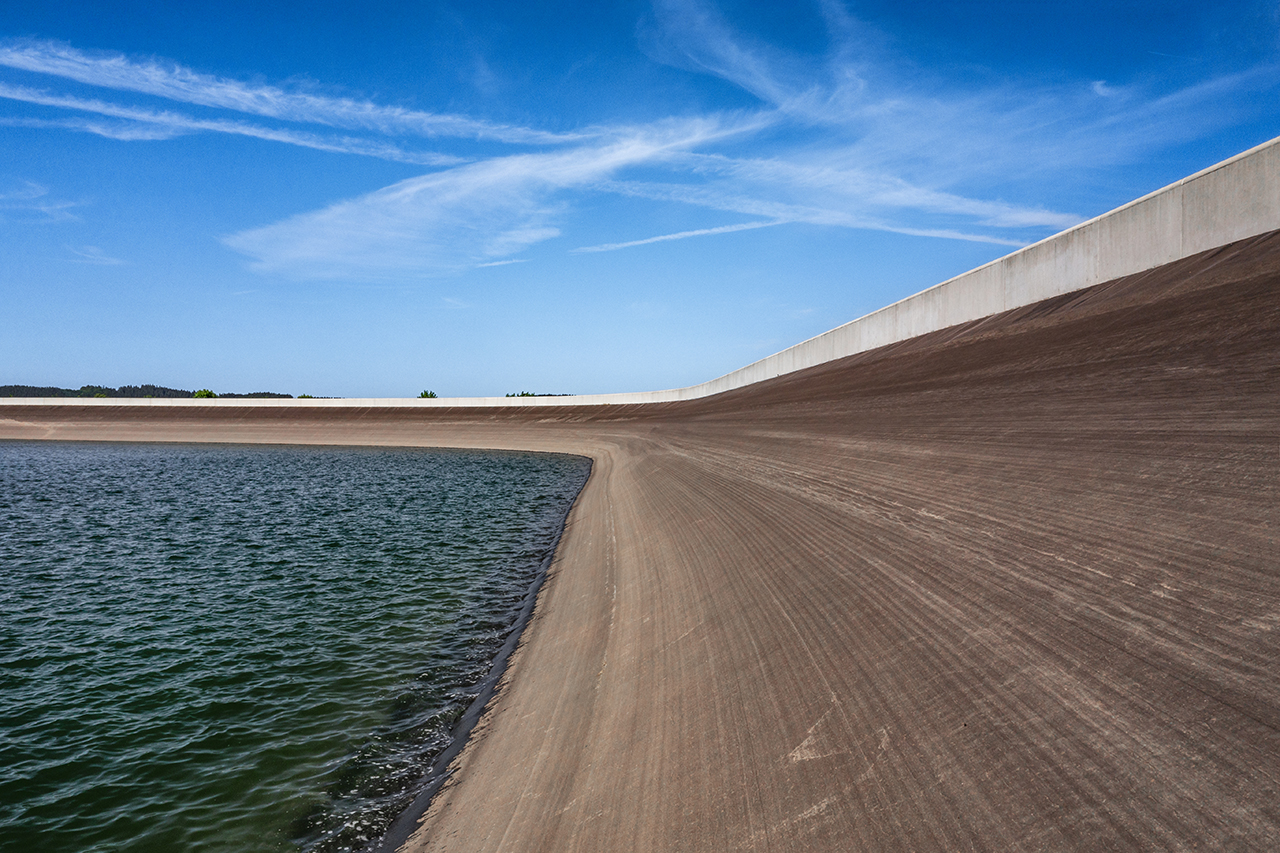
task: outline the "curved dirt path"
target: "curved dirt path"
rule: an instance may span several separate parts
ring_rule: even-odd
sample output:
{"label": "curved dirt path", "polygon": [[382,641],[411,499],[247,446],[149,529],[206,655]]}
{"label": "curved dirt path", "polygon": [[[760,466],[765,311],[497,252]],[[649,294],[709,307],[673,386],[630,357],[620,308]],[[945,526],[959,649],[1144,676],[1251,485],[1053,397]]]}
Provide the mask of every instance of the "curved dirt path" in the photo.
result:
{"label": "curved dirt path", "polygon": [[646,407],[534,411],[49,410],[0,404],[0,437],[258,441],[500,447],[586,453],[596,462],[502,687],[406,849],[430,851],[1280,849],[1280,236],[1271,234],[1089,290],[702,401]]}

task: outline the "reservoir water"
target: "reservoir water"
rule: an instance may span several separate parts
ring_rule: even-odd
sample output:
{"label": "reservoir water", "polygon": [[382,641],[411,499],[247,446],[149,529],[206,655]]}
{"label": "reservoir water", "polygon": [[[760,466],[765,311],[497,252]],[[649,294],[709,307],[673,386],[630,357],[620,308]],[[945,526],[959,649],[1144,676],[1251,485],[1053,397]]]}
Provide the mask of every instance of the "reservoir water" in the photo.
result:
{"label": "reservoir water", "polygon": [[587,459],[562,455],[404,449],[0,442],[0,851],[339,851],[365,848],[411,800],[489,668],[590,469]]}

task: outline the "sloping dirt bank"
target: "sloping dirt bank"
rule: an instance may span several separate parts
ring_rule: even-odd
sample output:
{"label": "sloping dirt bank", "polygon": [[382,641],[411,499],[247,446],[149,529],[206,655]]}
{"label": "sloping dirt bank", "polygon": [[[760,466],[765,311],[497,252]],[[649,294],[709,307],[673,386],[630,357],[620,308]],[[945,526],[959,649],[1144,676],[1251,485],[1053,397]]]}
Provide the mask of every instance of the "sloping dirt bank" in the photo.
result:
{"label": "sloping dirt bank", "polygon": [[502,689],[407,848],[434,851],[1280,849],[1280,235],[1268,235],[1051,301],[697,402],[597,409],[395,410],[36,408],[0,402],[0,438],[398,444],[542,449],[589,454],[596,462]]}

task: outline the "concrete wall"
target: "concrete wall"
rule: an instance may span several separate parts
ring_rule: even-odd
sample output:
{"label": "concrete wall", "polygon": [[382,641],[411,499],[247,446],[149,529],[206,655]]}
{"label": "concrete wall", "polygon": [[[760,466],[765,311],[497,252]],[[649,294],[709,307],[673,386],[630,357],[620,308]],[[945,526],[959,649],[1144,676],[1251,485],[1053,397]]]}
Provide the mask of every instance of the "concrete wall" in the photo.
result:
{"label": "concrete wall", "polygon": [[680,400],[731,389],[922,334],[980,318],[1159,266],[1217,246],[1280,228],[1280,141],[1279,137],[1089,221],[707,383],[660,394],[678,394]]}
{"label": "concrete wall", "polygon": [[47,399],[49,404],[133,405],[326,406],[465,406],[469,407],[627,404],[690,399],[714,394],[1011,309],[1168,263],[1217,246],[1280,228],[1280,141],[1279,137],[1107,213],[735,371],[699,385],[662,391],[538,398],[488,398],[296,400],[248,399],[221,400]]}

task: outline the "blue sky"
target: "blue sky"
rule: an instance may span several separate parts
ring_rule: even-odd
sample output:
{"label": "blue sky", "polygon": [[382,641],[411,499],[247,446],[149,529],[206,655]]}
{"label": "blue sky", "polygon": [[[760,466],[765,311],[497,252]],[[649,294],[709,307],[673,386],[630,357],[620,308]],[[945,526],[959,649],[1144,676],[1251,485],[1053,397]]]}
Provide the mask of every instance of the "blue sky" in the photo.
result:
{"label": "blue sky", "polygon": [[432,3],[136,3],[4,2],[0,18],[0,384],[140,384],[334,396],[495,395],[517,391],[590,393],[680,387],[717,376],[1074,224],[1280,134],[1280,1],[1010,3],[806,2]]}

